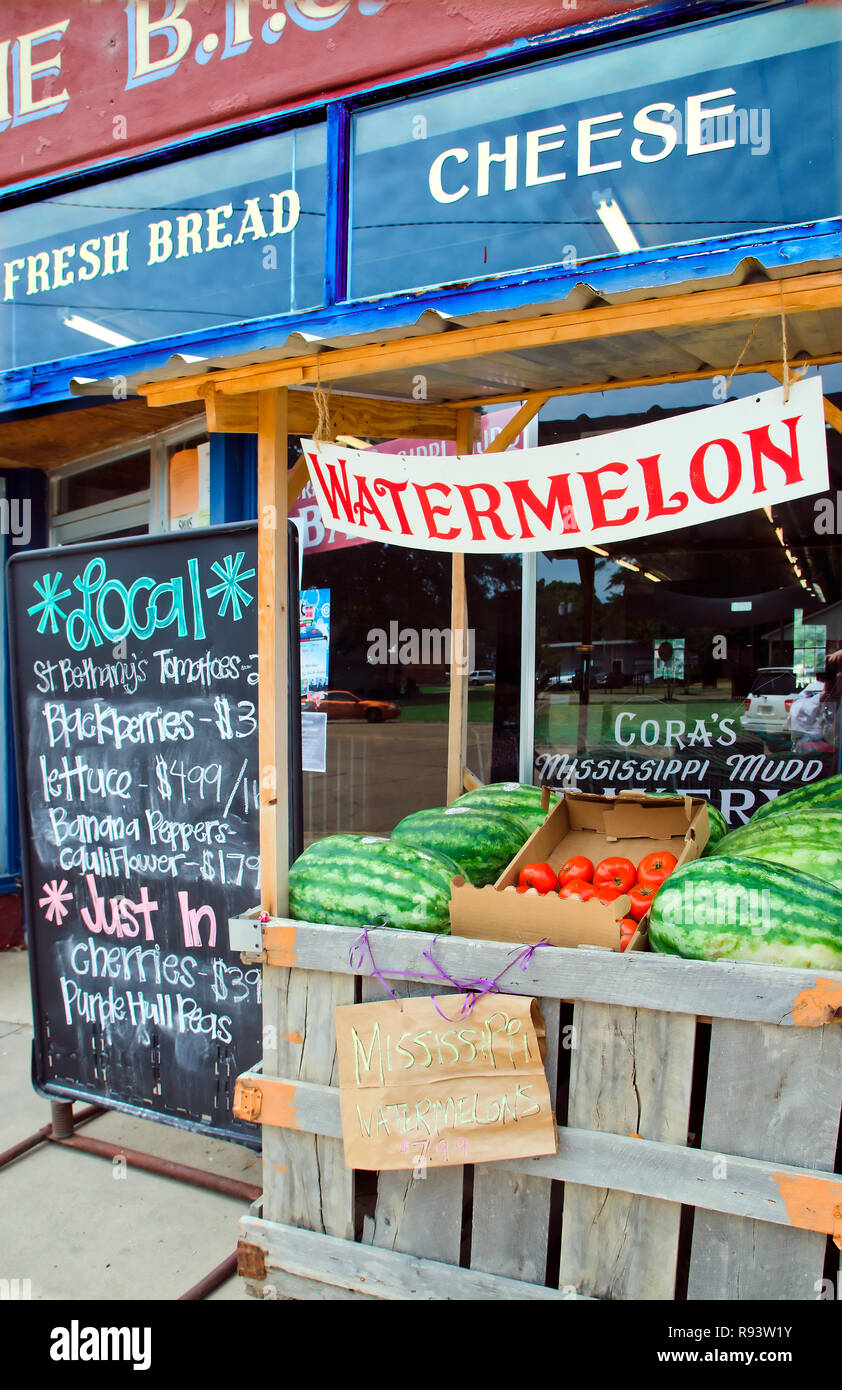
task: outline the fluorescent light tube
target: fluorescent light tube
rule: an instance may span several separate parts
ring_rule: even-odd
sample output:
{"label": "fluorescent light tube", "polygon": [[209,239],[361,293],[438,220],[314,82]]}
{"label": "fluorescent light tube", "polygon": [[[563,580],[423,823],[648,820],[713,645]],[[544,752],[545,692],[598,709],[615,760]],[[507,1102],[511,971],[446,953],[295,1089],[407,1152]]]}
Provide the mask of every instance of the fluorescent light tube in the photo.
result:
{"label": "fluorescent light tube", "polygon": [[597,214],[615,245],[620,252],[629,252],[639,250],[640,246],[634,234],[616,200],[612,198],[608,200],[601,200],[596,206]]}
{"label": "fluorescent light tube", "polygon": [[63,321],[65,325],[73,330],[94,338],[116,347],[123,347],[135,345],[136,341],[82,316],[74,314],[64,317]]}

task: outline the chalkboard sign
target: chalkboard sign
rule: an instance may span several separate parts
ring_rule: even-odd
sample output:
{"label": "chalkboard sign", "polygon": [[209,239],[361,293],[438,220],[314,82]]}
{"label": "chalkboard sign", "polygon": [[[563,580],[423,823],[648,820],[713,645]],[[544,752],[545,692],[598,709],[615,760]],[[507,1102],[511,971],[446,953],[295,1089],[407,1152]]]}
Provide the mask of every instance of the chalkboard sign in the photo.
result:
{"label": "chalkboard sign", "polygon": [[[221,1137],[259,1145],[254,1127],[232,1118],[235,1078],[261,1058],[261,973],[228,949],[227,919],[260,903],[258,780],[257,536],[253,525],[61,548],[15,556],[8,567],[23,864],[35,1023],[33,1082],[48,1097],[86,1099]],[[300,720],[297,663],[291,672],[292,708]],[[297,555],[290,563],[297,612]]]}

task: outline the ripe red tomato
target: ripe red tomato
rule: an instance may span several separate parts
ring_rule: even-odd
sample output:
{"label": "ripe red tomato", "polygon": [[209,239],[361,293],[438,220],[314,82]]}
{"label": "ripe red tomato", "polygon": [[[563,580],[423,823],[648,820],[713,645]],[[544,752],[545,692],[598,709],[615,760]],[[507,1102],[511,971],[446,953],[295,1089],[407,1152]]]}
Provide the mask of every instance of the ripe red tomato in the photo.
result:
{"label": "ripe red tomato", "polygon": [[596,887],[612,885],[617,888],[618,893],[626,893],[636,883],[637,875],[635,867],[630,860],[622,857],[606,857],[595,868],[593,881]]}
{"label": "ripe red tomato", "polygon": [[629,895],[631,902],[630,914],[637,922],[650,910],[652,900],[657,892],[657,887],[645,887],[638,883],[630,890]]}
{"label": "ripe red tomato", "polygon": [[542,895],[556,890],[558,885],[557,875],[550,865],[544,862],[525,865],[519,873],[518,886],[533,887]]}
{"label": "ripe red tomato", "polygon": [[559,887],[570,879],[577,879],[592,882],[594,874],[594,866],[591,860],[583,856],[574,856],[564,863],[558,873]]}
{"label": "ripe red tomato", "polygon": [[559,888],[559,896],[562,898],[568,898],[574,896],[578,897],[583,901],[588,901],[594,896],[596,891],[592,883],[582,879],[570,879]]}
{"label": "ripe red tomato", "polygon": [[625,917],[620,924],[620,950],[624,951],[627,947],[632,939],[637,929],[638,923],[633,917]]}
{"label": "ripe red tomato", "polygon": [[666,851],[657,851],[643,858],[637,868],[637,881],[640,887],[657,888],[670,875],[677,865],[676,856]]}
{"label": "ripe red tomato", "polygon": [[620,890],[611,884],[596,888],[596,895],[599,900],[605,903],[609,903],[614,901],[621,895]]}

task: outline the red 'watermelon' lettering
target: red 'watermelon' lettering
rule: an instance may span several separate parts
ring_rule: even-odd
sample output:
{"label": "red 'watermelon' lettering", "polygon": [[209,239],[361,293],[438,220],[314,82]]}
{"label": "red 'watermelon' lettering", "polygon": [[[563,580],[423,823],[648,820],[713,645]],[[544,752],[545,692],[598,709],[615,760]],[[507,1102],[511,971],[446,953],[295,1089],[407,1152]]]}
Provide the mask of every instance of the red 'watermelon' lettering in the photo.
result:
{"label": "red 'watermelon' lettering", "polygon": [[554,512],[558,507],[563,533],[578,532],[580,529],[576,521],[570,490],[569,474],[560,474],[549,477],[549,493],[546,507],[533,491],[528,481],[523,479],[507,480],[506,484],[511,494],[516,509],[523,539],[533,539],[533,534],[524,510],[527,505],[546,531],[552,531]]}
{"label": "red 'watermelon' lettering", "polygon": [[783,468],[787,486],[802,481],[796,434],[796,428],[802,416],[786,418],[783,423],[787,425],[790,437],[790,453],[772,443],[769,437],[769,426],[765,425],[744,431],[750,440],[755,482],[754,493],[759,493],[765,490],[765,483],[763,473],[763,461],[765,457]]}

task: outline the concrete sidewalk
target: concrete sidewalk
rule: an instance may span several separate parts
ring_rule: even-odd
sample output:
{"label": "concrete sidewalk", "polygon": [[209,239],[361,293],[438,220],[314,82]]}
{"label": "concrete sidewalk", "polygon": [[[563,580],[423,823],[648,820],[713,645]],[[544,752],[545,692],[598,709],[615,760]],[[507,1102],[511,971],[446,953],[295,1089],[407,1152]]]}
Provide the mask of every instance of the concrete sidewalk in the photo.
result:
{"label": "concrete sidewalk", "polygon": [[[236,1250],[238,1219],[248,1210],[245,1203],[170,1179],[114,1164],[107,1159],[44,1143],[0,1169],[0,1278],[30,1280],[32,1300],[175,1300]],[[0,951],[0,1153],[50,1122],[50,1105],[33,1091],[30,1079],[32,1020],[27,951]],[[261,1156],[242,1146],[111,1111],[83,1126],[81,1133],[256,1185],[261,1185]],[[243,1282],[235,1275],[208,1297],[215,1300],[246,1300]]]}

